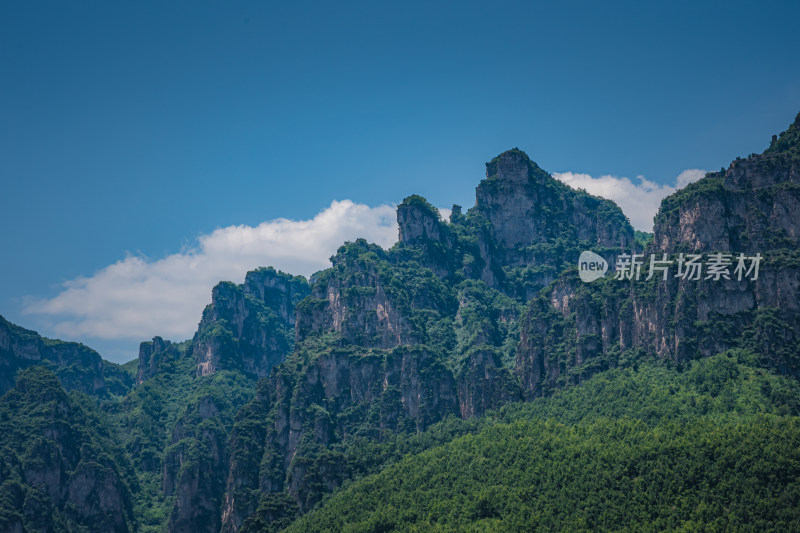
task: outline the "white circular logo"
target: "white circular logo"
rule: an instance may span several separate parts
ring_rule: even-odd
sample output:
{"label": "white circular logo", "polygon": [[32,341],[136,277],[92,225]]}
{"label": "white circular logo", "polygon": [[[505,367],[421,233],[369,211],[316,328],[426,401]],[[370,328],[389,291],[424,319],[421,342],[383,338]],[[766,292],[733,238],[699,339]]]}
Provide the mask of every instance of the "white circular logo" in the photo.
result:
{"label": "white circular logo", "polygon": [[590,282],[603,277],[608,270],[608,263],[602,256],[590,251],[585,251],[580,254],[578,264],[579,276],[582,281],[586,282]]}

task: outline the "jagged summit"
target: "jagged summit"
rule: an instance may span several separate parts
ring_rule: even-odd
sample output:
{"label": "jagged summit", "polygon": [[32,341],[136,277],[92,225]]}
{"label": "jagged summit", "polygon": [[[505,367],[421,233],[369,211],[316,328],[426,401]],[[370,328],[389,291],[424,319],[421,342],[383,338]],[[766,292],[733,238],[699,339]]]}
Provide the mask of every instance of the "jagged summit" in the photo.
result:
{"label": "jagged summit", "polygon": [[727,169],[710,173],[700,180],[678,191],[664,199],[656,216],[654,230],[656,248],[663,251],[673,251],[680,245],[696,251],[723,250],[752,253],[785,248],[796,248],[800,242],[800,153],[800,113],[787,130],[773,137],[770,147],[761,154],[752,154],[748,157],[735,159]]}
{"label": "jagged summit", "polygon": [[489,221],[495,243],[505,256],[501,261],[506,265],[514,267],[536,262],[525,249],[529,246],[542,243],[552,243],[560,239],[575,243],[582,241],[591,245],[613,248],[627,248],[633,241],[633,230],[623,213],[613,202],[571,188],[552,177],[529,158],[525,152],[515,148],[499,155],[486,164],[486,178],[476,187],[476,205],[473,210]]}
{"label": "jagged summit", "polygon": [[540,179],[546,179],[550,176],[533,161],[528,156],[525,152],[516,147],[500,154],[486,164],[486,175],[487,179],[497,179],[518,182],[524,182],[532,177],[536,177]]}

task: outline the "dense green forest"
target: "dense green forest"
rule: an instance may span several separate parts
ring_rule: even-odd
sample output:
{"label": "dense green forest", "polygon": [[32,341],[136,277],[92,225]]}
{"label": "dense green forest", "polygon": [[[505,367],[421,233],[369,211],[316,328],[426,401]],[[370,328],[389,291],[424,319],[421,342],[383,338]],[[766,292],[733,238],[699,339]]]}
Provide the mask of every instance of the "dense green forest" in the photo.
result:
{"label": "dense green forest", "polygon": [[422,435],[390,445],[385,464],[396,463],[351,484],[291,526],[287,531],[555,531],[623,530],[627,531],[708,530],[790,531],[800,529],[800,425],[797,381],[773,375],[752,365],[753,357],[745,352],[730,352],[692,363],[681,371],[650,363],[635,369],[614,370],[599,374],[586,383],[535,402],[511,404],[477,422],[445,421]]}

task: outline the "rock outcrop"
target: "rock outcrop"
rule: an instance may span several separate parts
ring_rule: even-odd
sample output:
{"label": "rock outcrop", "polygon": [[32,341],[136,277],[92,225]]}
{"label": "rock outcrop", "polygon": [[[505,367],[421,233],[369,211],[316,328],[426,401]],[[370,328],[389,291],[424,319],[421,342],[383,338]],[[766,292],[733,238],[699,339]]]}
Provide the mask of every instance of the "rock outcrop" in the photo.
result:
{"label": "rock outcrop", "polygon": [[[358,351],[353,349],[333,349],[308,362],[292,361],[292,365],[300,365],[291,372],[281,371],[271,377],[268,386],[261,387],[259,396],[244,409],[248,416],[240,417],[234,430],[232,449],[233,456],[222,513],[224,531],[238,531],[246,517],[254,512],[262,495],[287,493],[297,501],[301,512],[310,509],[326,494],[346,480],[350,468],[343,456],[332,453],[318,459],[313,452],[320,446],[329,447],[348,440],[358,432],[365,432],[377,439],[385,431],[420,431],[449,415],[457,415],[459,411],[457,386],[452,375],[436,357],[422,347],[399,347],[391,350]],[[256,476],[260,464],[262,473]]]}
{"label": "rock outcrop", "polygon": [[571,261],[572,257],[562,257],[548,246],[545,254],[535,252],[536,245],[554,244],[560,240],[573,244],[616,250],[627,250],[633,247],[633,230],[624,215],[614,203],[573,189],[554,179],[517,148],[499,155],[486,165],[486,178],[477,187],[475,212],[488,221],[492,248],[497,254],[487,260],[505,267],[516,267],[536,265],[552,265],[558,267],[565,261]]}
{"label": "rock outcrop", "polygon": [[385,348],[418,343],[419,339],[412,327],[409,313],[400,309],[400,304],[391,298],[391,280],[380,272],[381,263],[387,261],[386,252],[376,245],[369,245],[363,239],[342,247],[332,259],[332,268],[317,275],[313,280],[311,296],[300,304],[297,311],[296,340],[300,343],[311,337],[331,333],[341,337],[345,342],[368,348]]}
{"label": "rock outcrop", "polygon": [[294,337],[295,304],[309,293],[309,286],[304,278],[278,272],[271,268],[264,268],[248,273],[244,285],[238,285],[228,282],[221,282],[212,290],[212,303],[204,310],[201,322],[192,342],[192,351],[197,361],[197,376],[210,375],[221,369],[236,369],[256,377],[268,376],[272,367],[281,362],[292,349]]}
{"label": "rock outcrop", "polygon": [[[120,448],[110,437],[110,428],[104,425],[93,405],[83,397],[68,397],[52,372],[43,366],[34,366],[20,372],[15,386],[0,401],[0,449],[3,453],[0,469],[3,482],[0,486],[0,501],[14,502],[15,516],[0,516],[0,522],[17,531],[63,531],[82,530],[126,533],[134,529],[130,488],[131,479],[126,474],[128,466]],[[8,511],[8,506],[3,506],[2,512]]]}
{"label": "rock outcrop", "polygon": [[137,385],[140,385],[157,374],[161,364],[166,361],[177,356],[177,349],[170,341],[166,341],[157,335],[152,341],[140,343],[138,359],[138,364]]}
{"label": "rock outcrop", "polygon": [[221,409],[214,397],[204,396],[186,410],[183,416],[173,428],[171,442],[165,454],[164,467],[163,492],[165,497],[175,496],[175,503],[171,511],[168,529],[173,532],[198,533],[219,531],[220,517],[220,506],[228,461],[228,435],[224,425],[218,420]]}
{"label": "rock outcrop", "polygon": [[0,396],[12,388],[18,371],[33,365],[46,364],[57,376],[62,385],[69,391],[76,390],[95,396],[105,396],[109,394],[124,394],[132,385],[130,376],[116,365],[103,361],[99,354],[83,344],[46,339],[34,331],[17,326],[0,317]]}
{"label": "rock outcrop", "polygon": [[[516,366],[526,396],[542,395],[564,384],[578,382],[605,368],[626,363],[646,353],[673,360],[678,364],[692,358],[710,355],[732,348],[746,348],[757,354],[766,365],[793,376],[800,376],[800,302],[800,254],[800,159],[797,155],[799,119],[765,153],[734,161],[728,169],[711,174],[664,199],[655,220],[654,240],[643,256],[654,254],[660,259],[666,254],[673,267],[664,280],[661,272],[648,281],[649,265],[642,266],[642,281],[605,280],[583,285],[574,274],[566,274],[543,295],[531,301],[522,327]],[[697,253],[707,260],[714,253],[730,254],[726,277],[717,279],[704,271],[697,280],[677,276],[677,262],[681,254]],[[761,256],[758,271],[735,273],[740,253],[748,271],[757,255]]]}

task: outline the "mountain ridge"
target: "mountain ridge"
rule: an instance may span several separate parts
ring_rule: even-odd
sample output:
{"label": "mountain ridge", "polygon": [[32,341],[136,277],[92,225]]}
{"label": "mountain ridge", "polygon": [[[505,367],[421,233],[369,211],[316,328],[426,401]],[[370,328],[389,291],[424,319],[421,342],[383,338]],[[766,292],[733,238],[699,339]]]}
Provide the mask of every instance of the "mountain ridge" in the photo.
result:
{"label": "mountain ridge", "polygon": [[[422,196],[410,195],[397,207],[399,242],[387,251],[362,239],[343,244],[331,259],[331,266],[307,279],[264,267],[247,273],[244,283],[219,282],[192,339],[177,344],[157,337],[140,345],[137,373],[113,389],[104,380],[118,370],[86,347],[79,382],[73,387],[69,364],[46,350],[79,350],[74,346],[51,345],[29,331],[0,321],[0,360],[10,372],[22,367],[23,353],[39,354],[24,361],[48,361],[66,389],[93,384],[85,392],[109,409],[110,431],[119,436],[136,475],[136,493],[128,500],[142,531],[275,531],[322,504],[344,484],[377,471],[396,460],[392,446],[404,446],[418,435],[441,446],[448,442],[439,431],[476,431],[508,406],[525,406],[595,382],[594,377],[613,375],[623,383],[633,378],[618,371],[656,364],[677,373],[694,369],[698,360],[714,361],[713,370],[697,375],[698,387],[719,382],[720,391],[743,375],[764,376],[775,396],[746,387],[731,392],[775,407],[775,416],[797,416],[793,381],[800,377],[800,255],[800,164],[794,155],[799,117],[764,153],[742,159],[665,198],[656,217],[653,240],[641,247],[625,214],[612,202],[572,189],[550,176],[518,148],[503,152],[486,164],[486,178],[476,186],[476,203],[465,212],[455,204],[448,223]],[[764,253],[759,279],[729,280],[666,278],[615,280],[616,262],[624,254],[696,253]],[[577,256],[586,249],[600,254],[611,267],[607,278],[584,284],[577,275]]]}

